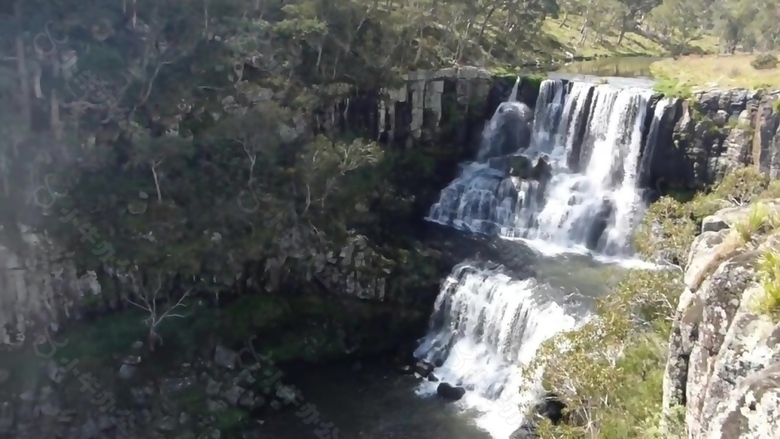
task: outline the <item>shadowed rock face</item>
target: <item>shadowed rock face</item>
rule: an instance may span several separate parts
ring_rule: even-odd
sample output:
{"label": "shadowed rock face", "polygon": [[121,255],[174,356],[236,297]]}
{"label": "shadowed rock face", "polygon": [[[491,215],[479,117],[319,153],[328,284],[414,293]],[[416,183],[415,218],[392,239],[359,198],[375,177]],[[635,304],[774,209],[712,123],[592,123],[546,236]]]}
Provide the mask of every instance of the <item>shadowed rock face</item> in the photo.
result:
{"label": "shadowed rock face", "polygon": [[526,104],[519,102],[505,102],[499,106],[493,119],[488,127],[488,131],[483,146],[490,146],[486,148],[482,148],[478,159],[482,161],[495,157],[507,155],[527,149],[530,144],[533,120],[533,110]]}
{"label": "shadowed rock face", "polygon": [[773,178],[780,176],[780,115],[774,111],[775,102],[780,99],[780,91],[754,91],[742,89],[713,89],[696,92],[691,100],[679,100],[667,109],[664,115],[653,154],[649,179],[651,184],[674,187],[680,189],[698,189],[721,180],[730,171],[743,165],[754,165]]}
{"label": "shadowed rock face", "polygon": [[[683,406],[688,438],[735,438],[778,437],[780,433],[780,414],[777,409],[780,398],[780,325],[769,316],[757,312],[754,305],[757,297],[766,293],[757,282],[756,262],[764,249],[780,247],[780,235],[775,232],[758,239],[762,244],[751,247],[737,247],[729,236],[735,223],[749,215],[750,207],[724,209],[705,221],[702,234],[697,237],[692,246],[685,275],[685,289],[678,304],[669,346],[669,353],[664,380],[664,416],[670,420],[675,406]],[[776,203],[767,203],[779,212],[780,208]]]}

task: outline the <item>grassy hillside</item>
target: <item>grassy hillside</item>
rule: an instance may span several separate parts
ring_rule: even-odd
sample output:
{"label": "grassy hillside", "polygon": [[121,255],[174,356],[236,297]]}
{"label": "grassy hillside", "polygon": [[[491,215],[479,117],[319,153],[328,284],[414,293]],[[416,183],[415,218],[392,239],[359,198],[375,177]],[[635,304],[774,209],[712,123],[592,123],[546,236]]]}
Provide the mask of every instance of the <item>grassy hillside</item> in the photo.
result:
{"label": "grassy hillside", "polygon": [[[545,46],[551,53],[561,53],[568,52],[576,56],[588,57],[615,56],[660,56],[668,53],[658,42],[633,32],[626,32],[620,45],[617,44],[619,37],[619,29],[614,28],[599,38],[592,32],[583,44],[580,44],[581,35],[580,30],[584,21],[583,17],[569,15],[564,24],[562,18],[547,18],[542,27],[544,35],[540,37],[540,43]],[[715,52],[717,39],[707,36],[691,44],[707,53]]]}
{"label": "grassy hillside", "polygon": [[738,55],[704,56],[694,56],[682,57],[676,60],[670,59],[665,59],[652,64],[650,70],[655,77],[662,79],[674,79],[681,84],[687,84],[693,86],[702,86],[741,87],[754,89],[761,88],[780,88],[780,68],[764,70],[758,70],[752,67],[751,62],[759,55],[736,54]]}

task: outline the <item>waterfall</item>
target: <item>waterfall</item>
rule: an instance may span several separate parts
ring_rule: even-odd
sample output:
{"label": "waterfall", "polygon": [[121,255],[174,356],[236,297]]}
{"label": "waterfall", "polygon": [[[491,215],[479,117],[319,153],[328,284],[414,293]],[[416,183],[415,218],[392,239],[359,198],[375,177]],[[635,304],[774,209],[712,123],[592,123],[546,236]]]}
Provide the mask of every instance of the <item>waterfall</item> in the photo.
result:
{"label": "waterfall", "polygon": [[[501,104],[485,129],[477,161],[463,164],[460,175],[443,190],[438,201],[432,205],[427,219],[465,231],[502,238],[520,238],[510,245],[529,245],[544,255],[579,253],[626,262],[625,257],[631,255],[630,234],[644,210],[640,187],[646,180],[652,152],[668,101],[657,104],[643,154],[643,129],[652,92],[648,90],[577,82],[566,84],[559,80],[544,80],[534,110],[516,100],[516,88],[507,102]],[[487,270],[468,262],[455,267],[438,295],[427,336],[423,338],[414,356],[439,366],[433,372],[441,381],[467,389],[462,404],[481,413],[476,423],[497,439],[507,439],[523,422],[524,410],[537,400],[542,390],[538,376],[528,380],[518,372],[521,366],[529,364],[543,342],[559,332],[573,329],[587,320],[568,300],[575,294],[598,295],[593,287],[553,287],[541,278],[515,279],[500,268]],[[424,394],[435,392],[437,383],[423,382],[419,391]],[[565,257],[539,265],[552,266],[572,262]],[[582,285],[583,279],[571,274],[569,285]],[[569,265],[560,271],[575,272]]]}
{"label": "waterfall", "polygon": [[[642,209],[639,191],[643,125],[651,93],[644,89],[619,88],[605,84],[572,83],[569,93],[561,80],[544,80],[533,113],[533,126],[528,126],[528,107],[516,102],[503,102],[485,129],[478,162],[465,165],[459,177],[443,190],[439,201],[431,207],[428,219],[473,232],[522,238],[545,248],[553,247],[584,252],[590,251],[610,256],[625,255],[629,250],[629,233]],[[527,128],[530,132],[530,142],[524,144],[522,134]]]}
{"label": "waterfall", "polygon": [[650,187],[655,190],[655,187],[651,187],[650,176],[649,172],[651,164],[657,144],[659,133],[662,127],[663,120],[668,110],[674,106],[676,100],[672,98],[662,98],[655,106],[653,117],[649,130],[648,138],[645,149],[642,156],[642,163],[640,169],[640,182],[643,187]]}
{"label": "waterfall", "polygon": [[[576,322],[559,304],[545,299],[551,292],[533,279],[515,280],[497,270],[481,270],[466,263],[455,268],[445,283],[435,304],[430,331],[418,348],[415,355],[432,363],[442,360],[442,364],[434,373],[442,381],[464,386],[467,390],[466,405],[489,414],[477,420],[479,425],[495,437],[507,437],[522,424],[524,408],[538,399],[541,388],[530,388],[525,392],[518,391],[523,380],[518,367],[530,363],[541,343],[559,331],[573,328]],[[425,383],[420,390],[421,394],[435,392],[436,383]]]}

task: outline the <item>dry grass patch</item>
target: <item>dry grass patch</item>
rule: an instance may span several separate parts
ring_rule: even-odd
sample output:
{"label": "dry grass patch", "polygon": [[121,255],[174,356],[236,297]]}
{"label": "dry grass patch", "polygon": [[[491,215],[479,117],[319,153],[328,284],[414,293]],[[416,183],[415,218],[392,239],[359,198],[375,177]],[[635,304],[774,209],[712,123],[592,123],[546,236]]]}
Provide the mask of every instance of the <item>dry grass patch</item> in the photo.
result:
{"label": "dry grass patch", "polygon": [[758,70],[752,67],[750,63],[760,55],[724,55],[718,56],[710,55],[708,56],[692,56],[682,57],[676,60],[666,59],[655,62],[650,67],[652,74],[658,79],[669,79],[673,78],[682,83],[694,86],[704,86],[713,85],[725,87],[757,89],[761,88],[780,89],[780,68],[762,70]]}

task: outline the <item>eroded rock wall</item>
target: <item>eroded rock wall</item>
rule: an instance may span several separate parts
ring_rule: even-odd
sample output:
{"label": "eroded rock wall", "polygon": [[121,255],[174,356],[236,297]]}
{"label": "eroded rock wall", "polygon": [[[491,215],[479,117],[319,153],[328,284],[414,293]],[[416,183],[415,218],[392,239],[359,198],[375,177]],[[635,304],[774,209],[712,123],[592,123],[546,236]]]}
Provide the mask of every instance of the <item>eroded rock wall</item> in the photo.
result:
{"label": "eroded rock wall", "polygon": [[743,89],[696,91],[690,99],[679,99],[667,109],[652,161],[650,181],[678,189],[697,190],[722,179],[725,174],[737,167],[747,165],[757,166],[764,172],[773,178],[780,176],[780,113],[775,109],[780,98],[780,91],[755,91]]}
{"label": "eroded rock wall", "polygon": [[[508,97],[517,77],[511,76],[495,76],[488,70],[475,67],[463,67],[429,71],[421,70],[404,75],[404,82],[400,87],[366,91],[354,90],[351,96],[335,106],[317,111],[314,117],[315,131],[329,133],[350,131],[375,139],[390,146],[410,148],[416,145],[438,143],[454,148],[465,148],[466,157],[475,152],[469,148],[477,144],[484,124],[491,117],[498,105]],[[518,99],[533,107],[539,92],[538,79],[524,78],[518,91]]]}
{"label": "eroded rock wall", "polygon": [[[419,71],[406,75],[400,87],[366,91],[342,89],[349,97],[336,106],[294,116],[287,127],[282,125],[280,134],[287,140],[320,133],[336,135],[348,133],[375,139],[391,148],[412,148],[424,145],[438,145],[449,152],[453,173],[459,161],[473,157],[484,125],[501,102],[508,97],[516,79],[510,76],[496,77],[486,70],[472,67],[431,71]],[[89,301],[92,311],[103,312],[126,306],[124,298],[133,292],[107,267],[97,273],[80,271],[68,255],[52,247],[40,236],[27,233],[22,246],[0,246],[0,344],[16,344],[31,339],[30,328],[42,328],[47,323],[79,319],[86,314],[85,303]],[[388,278],[403,277],[406,284],[413,275],[394,271],[395,264],[372,249],[365,237],[357,236],[339,252],[314,256],[321,271],[312,274],[326,289],[365,300],[386,301],[389,292]],[[244,111],[241,102],[258,103],[274,99],[274,92],[246,81],[239,81],[233,94],[222,100],[223,111],[227,114]],[[291,242],[289,255],[280,255],[279,260],[269,260],[261,270],[264,284],[252,287],[272,291],[280,288],[276,281],[282,274],[285,260],[310,251],[295,247],[297,240],[280,237]],[[532,106],[538,94],[538,81],[525,81],[519,91],[519,98]],[[235,278],[209,279],[227,290],[243,275],[237,271]],[[165,128],[175,133],[179,126]],[[444,174],[443,182],[452,179]],[[426,250],[410,249],[413,253]]]}
{"label": "eroded rock wall", "polygon": [[[749,216],[750,207],[724,209],[706,220],[701,232],[692,245],[685,272],[685,289],[679,301],[669,346],[669,354],[665,372],[663,393],[665,418],[669,422],[683,410],[688,438],[771,438],[780,436],[780,414],[777,410],[780,398],[780,324],[758,310],[756,299],[765,293],[758,281],[756,263],[766,248],[780,249],[780,236],[776,232],[749,246],[736,246],[732,231],[735,223]],[[780,203],[769,203],[775,211],[780,211]]]}

